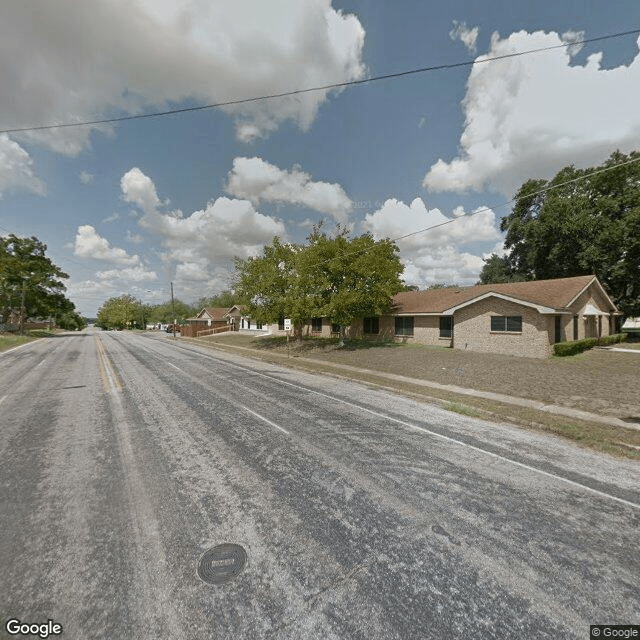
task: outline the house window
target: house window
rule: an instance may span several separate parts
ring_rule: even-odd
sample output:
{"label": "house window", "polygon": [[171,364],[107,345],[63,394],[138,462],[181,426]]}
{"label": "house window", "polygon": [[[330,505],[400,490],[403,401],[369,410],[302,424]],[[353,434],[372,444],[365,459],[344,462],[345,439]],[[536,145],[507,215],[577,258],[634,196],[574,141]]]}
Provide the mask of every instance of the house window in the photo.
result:
{"label": "house window", "polygon": [[439,320],[440,338],[451,338],[453,331],[453,316],[440,316]]}
{"label": "house window", "polygon": [[376,317],[363,318],[363,334],[379,334],[379,319],[380,318]]}
{"label": "house window", "polygon": [[256,329],[261,330],[262,330],[263,326],[264,325],[260,322],[257,322],[256,325]]}
{"label": "house window", "polygon": [[574,314],[573,319],[573,340],[578,340],[578,324],[579,326],[578,320],[578,316]]}
{"label": "house window", "polygon": [[244,318],[241,318],[241,328],[244,329],[245,327],[245,322]]}
{"label": "house window", "polygon": [[311,320],[311,329],[313,333],[321,333],[322,331],[322,318],[320,317],[313,317]]}
{"label": "house window", "polygon": [[341,325],[340,324],[332,323],[331,326],[331,332],[334,333],[340,333],[341,327]]}
{"label": "house window", "polygon": [[284,316],[280,316],[278,320],[278,330],[283,331],[284,331]]}
{"label": "house window", "polygon": [[414,332],[414,317],[395,317],[395,335],[402,336],[413,336]]}
{"label": "house window", "polygon": [[522,316],[491,316],[491,332],[522,332]]}
{"label": "house window", "polygon": [[247,329],[251,329],[251,323],[249,318],[248,317],[246,322],[247,324]]}

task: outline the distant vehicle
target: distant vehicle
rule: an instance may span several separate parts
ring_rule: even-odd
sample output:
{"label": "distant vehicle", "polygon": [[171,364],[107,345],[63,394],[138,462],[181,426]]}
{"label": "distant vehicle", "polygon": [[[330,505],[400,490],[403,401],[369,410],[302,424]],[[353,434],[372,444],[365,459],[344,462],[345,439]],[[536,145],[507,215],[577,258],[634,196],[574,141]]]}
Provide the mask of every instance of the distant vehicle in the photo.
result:
{"label": "distant vehicle", "polygon": [[[165,330],[168,333],[172,333],[174,330],[174,325],[172,324],[168,324]],[[176,324],[175,327],[175,331],[179,333],[180,331],[180,325]]]}

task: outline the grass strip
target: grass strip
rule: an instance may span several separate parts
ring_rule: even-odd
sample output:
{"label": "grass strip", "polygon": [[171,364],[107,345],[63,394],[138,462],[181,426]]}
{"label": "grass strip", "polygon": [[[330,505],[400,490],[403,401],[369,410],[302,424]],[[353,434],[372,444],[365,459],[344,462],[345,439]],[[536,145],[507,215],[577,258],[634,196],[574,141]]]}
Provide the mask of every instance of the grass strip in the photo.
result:
{"label": "grass strip", "polygon": [[[573,442],[581,447],[605,453],[616,457],[640,461],[640,431],[617,426],[586,421],[477,397],[457,394],[448,391],[400,382],[378,375],[351,371],[347,373],[339,365],[312,363],[301,360],[295,355],[288,357],[287,352],[266,348],[258,349],[247,347],[247,340],[234,340],[235,344],[226,343],[221,340],[208,340],[204,338],[180,338],[199,345],[259,359],[263,361],[309,372],[362,382],[377,388],[399,393],[417,400],[434,404],[446,410],[467,416],[498,422],[507,422],[529,430],[551,434]],[[236,346],[245,346],[240,351]]]}

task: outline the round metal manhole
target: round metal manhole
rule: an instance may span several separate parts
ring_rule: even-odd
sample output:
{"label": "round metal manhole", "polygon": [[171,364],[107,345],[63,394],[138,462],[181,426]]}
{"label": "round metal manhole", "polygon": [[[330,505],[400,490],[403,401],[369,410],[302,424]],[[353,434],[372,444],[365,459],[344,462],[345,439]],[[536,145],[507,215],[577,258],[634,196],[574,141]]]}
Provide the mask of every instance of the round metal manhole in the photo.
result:
{"label": "round metal manhole", "polygon": [[247,555],[245,550],[242,546],[230,543],[224,543],[206,551],[201,558],[198,567],[197,572],[200,579],[209,584],[220,584],[236,577],[242,570],[246,562]]}

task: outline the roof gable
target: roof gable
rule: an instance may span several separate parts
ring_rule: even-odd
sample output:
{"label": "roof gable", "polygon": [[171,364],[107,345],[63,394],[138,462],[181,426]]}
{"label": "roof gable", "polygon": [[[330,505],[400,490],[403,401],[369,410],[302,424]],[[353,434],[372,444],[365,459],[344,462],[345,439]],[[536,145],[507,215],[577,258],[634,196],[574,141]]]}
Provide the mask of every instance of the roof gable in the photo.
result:
{"label": "roof gable", "polygon": [[197,314],[196,318],[200,319],[223,320],[223,317],[227,311],[227,307],[223,308],[204,308]]}

